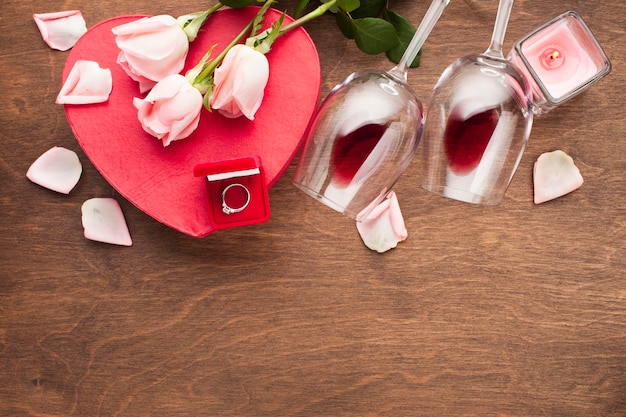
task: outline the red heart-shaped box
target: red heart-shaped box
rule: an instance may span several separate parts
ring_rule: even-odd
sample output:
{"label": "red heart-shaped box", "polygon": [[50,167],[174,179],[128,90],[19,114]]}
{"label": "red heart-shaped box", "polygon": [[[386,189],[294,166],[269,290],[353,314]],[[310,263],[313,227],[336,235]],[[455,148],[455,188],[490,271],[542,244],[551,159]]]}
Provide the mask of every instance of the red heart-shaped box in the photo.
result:
{"label": "red heart-shaped box", "polygon": [[[63,73],[64,81],[76,60],[91,60],[112,71],[113,89],[107,102],[88,105],[65,105],[66,116],[78,142],[90,160],[108,182],[125,198],[147,214],[170,227],[192,236],[203,237],[218,230],[210,224],[206,186],[206,178],[194,177],[193,168],[198,164],[254,156],[261,157],[268,188],[274,184],[287,168],[298,150],[310,119],[317,106],[320,92],[321,74],[319,59],[314,43],[303,28],[297,28],[280,37],[267,55],[270,67],[270,74],[263,102],[253,121],[243,118],[229,119],[216,112],[203,111],[198,129],[189,137],[163,148],[162,142],[144,132],[137,118],[137,112],[132,103],[133,98],[141,96],[137,83],[130,79],[116,62],[118,51],[111,28],[135,20],[144,16],[122,16],[106,20],[96,25],[83,35],[69,53]],[[209,17],[196,40],[191,44],[185,71],[197,64],[206,52],[215,44],[212,57],[217,55],[241,31],[257,12],[257,7],[221,10]],[[265,27],[277,20],[283,13],[269,8],[264,21]],[[287,15],[284,23],[293,21]]]}

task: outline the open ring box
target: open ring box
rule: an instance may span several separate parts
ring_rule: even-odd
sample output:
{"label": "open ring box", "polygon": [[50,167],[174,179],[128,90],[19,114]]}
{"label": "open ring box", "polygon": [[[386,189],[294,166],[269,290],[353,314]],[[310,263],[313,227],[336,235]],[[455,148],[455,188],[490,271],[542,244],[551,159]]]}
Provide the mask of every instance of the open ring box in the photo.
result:
{"label": "open ring box", "polygon": [[261,223],[267,221],[270,216],[270,209],[268,191],[264,173],[260,158],[255,156],[200,164],[194,167],[194,177],[206,177],[207,189],[207,195],[209,203],[209,223],[216,229],[222,229]]}

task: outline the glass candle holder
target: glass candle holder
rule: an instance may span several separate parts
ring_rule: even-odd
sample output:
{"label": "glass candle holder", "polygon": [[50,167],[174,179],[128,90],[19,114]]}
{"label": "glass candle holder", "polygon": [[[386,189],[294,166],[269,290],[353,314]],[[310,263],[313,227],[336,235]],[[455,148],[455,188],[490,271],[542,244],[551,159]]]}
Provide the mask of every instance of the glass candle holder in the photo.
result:
{"label": "glass candle holder", "polygon": [[528,80],[533,91],[533,112],[537,115],[542,115],[584,91],[611,71],[611,64],[603,50],[579,14],[574,11],[567,11],[529,33],[515,44],[509,55],[511,62],[518,67]]}

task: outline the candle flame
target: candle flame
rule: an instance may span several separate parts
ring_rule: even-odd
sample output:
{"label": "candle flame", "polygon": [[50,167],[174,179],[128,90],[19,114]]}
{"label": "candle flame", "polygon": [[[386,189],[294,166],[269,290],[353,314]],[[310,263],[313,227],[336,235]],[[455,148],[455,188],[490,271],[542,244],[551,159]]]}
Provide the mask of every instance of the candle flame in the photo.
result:
{"label": "candle flame", "polygon": [[554,51],[551,55],[552,60],[553,59],[557,59],[559,57],[559,53],[558,51]]}

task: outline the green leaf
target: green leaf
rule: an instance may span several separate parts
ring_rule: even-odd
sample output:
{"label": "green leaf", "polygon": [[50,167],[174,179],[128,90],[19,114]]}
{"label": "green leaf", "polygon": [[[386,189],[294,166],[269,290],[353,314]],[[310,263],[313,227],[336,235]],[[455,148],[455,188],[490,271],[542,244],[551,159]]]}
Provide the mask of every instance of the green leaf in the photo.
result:
{"label": "green leaf", "polygon": [[210,11],[206,10],[208,11],[197,12],[182,16],[177,18],[178,23],[182,26],[183,30],[188,38],[189,42],[193,42],[196,38],[200,30],[204,24],[210,13]]}
{"label": "green leaf", "polygon": [[298,0],[298,1],[295,8],[294,15],[296,19],[302,15],[307,5],[309,4],[310,0]]}
{"label": "green leaf", "polygon": [[379,17],[386,6],[387,0],[361,0],[358,8],[351,12],[351,16],[355,19],[370,17]]}
{"label": "green leaf", "polygon": [[220,3],[224,4],[226,6],[233,8],[239,8],[251,5],[254,3],[254,0],[220,0]]}
{"label": "green leaf", "polygon": [[213,91],[214,86],[215,85],[211,84],[208,89],[203,96],[203,104],[204,108],[210,112],[212,112],[212,109],[210,103],[211,98]]}
{"label": "green leaf", "polygon": [[364,18],[353,20],[354,28],[354,38],[357,45],[360,50],[368,54],[374,55],[384,52],[388,50],[397,44],[397,39],[396,32],[392,24],[380,18]]}
{"label": "green leaf", "polygon": [[271,49],[271,47],[280,34],[280,30],[282,26],[286,12],[284,12],[279,19],[271,25],[271,27],[262,32],[258,36],[249,37],[246,41],[246,45],[254,49],[263,54],[267,54]]}
{"label": "green leaf", "polygon": [[345,11],[346,12],[351,12],[355,10],[360,7],[362,1],[358,0],[337,0],[337,5],[340,9]]}
{"label": "green leaf", "polygon": [[350,39],[354,39],[354,34],[355,30],[353,21],[347,13],[343,12],[336,13],[336,22],[341,32],[346,38]]}
{"label": "green leaf", "polygon": [[[397,44],[385,52],[387,56],[392,62],[398,63],[402,57],[413,36],[416,31],[415,27],[404,17],[386,8],[383,13],[383,18],[392,24],[396,32]],[[410,63],[409,67],[418,67],[420,63],[421,49],[412,63]]]}
{"label": "green leaf", "polygon": [[252,25],[250,32],[250,37],[255,37],[260,29],[262,28],[263,22],[265,18],[265,14],[270,7],[273,2],[273,0],[269,1],[265,1],[263,6],[258,11],[251,23]]}

